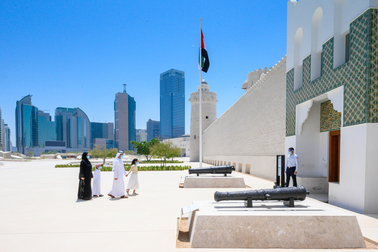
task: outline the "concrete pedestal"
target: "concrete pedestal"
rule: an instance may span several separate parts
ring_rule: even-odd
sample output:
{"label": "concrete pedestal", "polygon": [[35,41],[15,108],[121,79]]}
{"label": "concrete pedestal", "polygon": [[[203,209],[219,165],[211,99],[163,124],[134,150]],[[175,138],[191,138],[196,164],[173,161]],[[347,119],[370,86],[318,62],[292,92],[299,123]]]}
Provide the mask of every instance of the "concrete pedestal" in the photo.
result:
{"label": "concrete pedestal", "polygon": [[220,175],[202,175],[198,176],[194,175],[189,175],[191,176],[186,176],[184,182],[184,188],[246,188],[244,180],[242,177],[236,177],[232,175],[226,175],[228,176]]}
{"label": "concrete pedestal", "polygon": [[274,201],[253,201],[253,208],[245,208],[243,202],[237,201],[220,202],[202,201],[195,202],[199,205],[199,211],[192,212],[189,217],[188,225],[190,236],[190,243],[192,248],[271,248],[294,249],[326,249],[349,248],[365,248],[365,243],[359,226],[356,217],[348,213],[335,208],[324,205],[318,202],[307,199],[301,202],[295,202],[296,207],[292,208],[284,206],[282,202]]}

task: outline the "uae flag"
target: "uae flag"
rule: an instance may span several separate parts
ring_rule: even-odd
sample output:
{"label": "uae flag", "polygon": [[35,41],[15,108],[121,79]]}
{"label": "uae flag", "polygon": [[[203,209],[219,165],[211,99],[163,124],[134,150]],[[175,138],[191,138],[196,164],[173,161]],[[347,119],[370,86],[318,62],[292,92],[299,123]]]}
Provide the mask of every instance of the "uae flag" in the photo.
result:
{"label": "uae flag", "polygon": [[201,36],[200,49],[199,66],[202,71],[206,73],[207,73],[208,69],[210,64],[208,54],[205,45],[203,37],[202,28],[201,31]]}

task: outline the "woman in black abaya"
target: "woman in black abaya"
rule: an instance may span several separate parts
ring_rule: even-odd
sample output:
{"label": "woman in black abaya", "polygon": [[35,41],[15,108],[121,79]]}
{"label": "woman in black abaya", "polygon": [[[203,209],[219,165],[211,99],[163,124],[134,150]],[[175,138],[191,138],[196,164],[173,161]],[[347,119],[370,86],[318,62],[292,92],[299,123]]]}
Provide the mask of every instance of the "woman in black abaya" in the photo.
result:
{"label": "woman in black abaya", "polygon": [[90,162],[87,157],[88,153],[84,152],[82,155],[82,159],[80,164],[79,183],[78,199],[81,199],[88,200],[92,199],[91,180],[93,177],[92,170],[92,166]]}

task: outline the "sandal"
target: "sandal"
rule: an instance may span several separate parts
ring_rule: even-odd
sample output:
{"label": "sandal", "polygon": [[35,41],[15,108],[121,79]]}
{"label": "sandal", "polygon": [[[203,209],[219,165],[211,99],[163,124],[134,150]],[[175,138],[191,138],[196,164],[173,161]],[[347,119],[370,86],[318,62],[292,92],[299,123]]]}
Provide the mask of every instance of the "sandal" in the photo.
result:
{"label": "sandal", "polygon": [[124,195],[119,198],[128,198],[128,197]]}
{"label": "sandal", "polygon": [[114,196],[109,193],[108,196],[112,197],[110,198],[115,198],[115,196]]}

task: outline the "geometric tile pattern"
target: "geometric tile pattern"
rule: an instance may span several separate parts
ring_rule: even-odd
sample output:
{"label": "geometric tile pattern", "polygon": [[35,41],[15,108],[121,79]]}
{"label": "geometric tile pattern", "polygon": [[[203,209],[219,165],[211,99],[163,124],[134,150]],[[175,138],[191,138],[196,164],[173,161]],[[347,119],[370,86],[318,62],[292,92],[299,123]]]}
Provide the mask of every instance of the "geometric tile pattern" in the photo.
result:
{"label": "geometric tile pattern", "polygon": [[286,73],[286,136],[290,136],[295,135],[295,109],[296,105],[306,101],[343,85],[344,85],[344,100],[343,127],[370,122],[371,123],[378,123],[378,9],[368,9],[352,22],[350,24],[350,54],[349,61],[333,70],[333,55],[334,41],[333,37],[323,44],[322,59],[322,76],[312,81],[311,80],[311,55],[303,59],[302,72],[303,83],[302,87],[294,91],[294,68],[290,70]]}
{"label": "geometric tile pattern", "polygon": [[320,132],[330,131],[335,130],[339,130],[341,126],[341,112],[336,111],[333,107],[333,105],[330,100],[325,102],[321,103],[320,122]]}
{"label": "geometric tile pattern", "polygon": [[368,82],[368,88],[367,95],[368,99],[367,114],[369,123],[378,123],[378,12],[373,13],[371,16],[369,34],[369,68],[368,75],[369,73]]}

